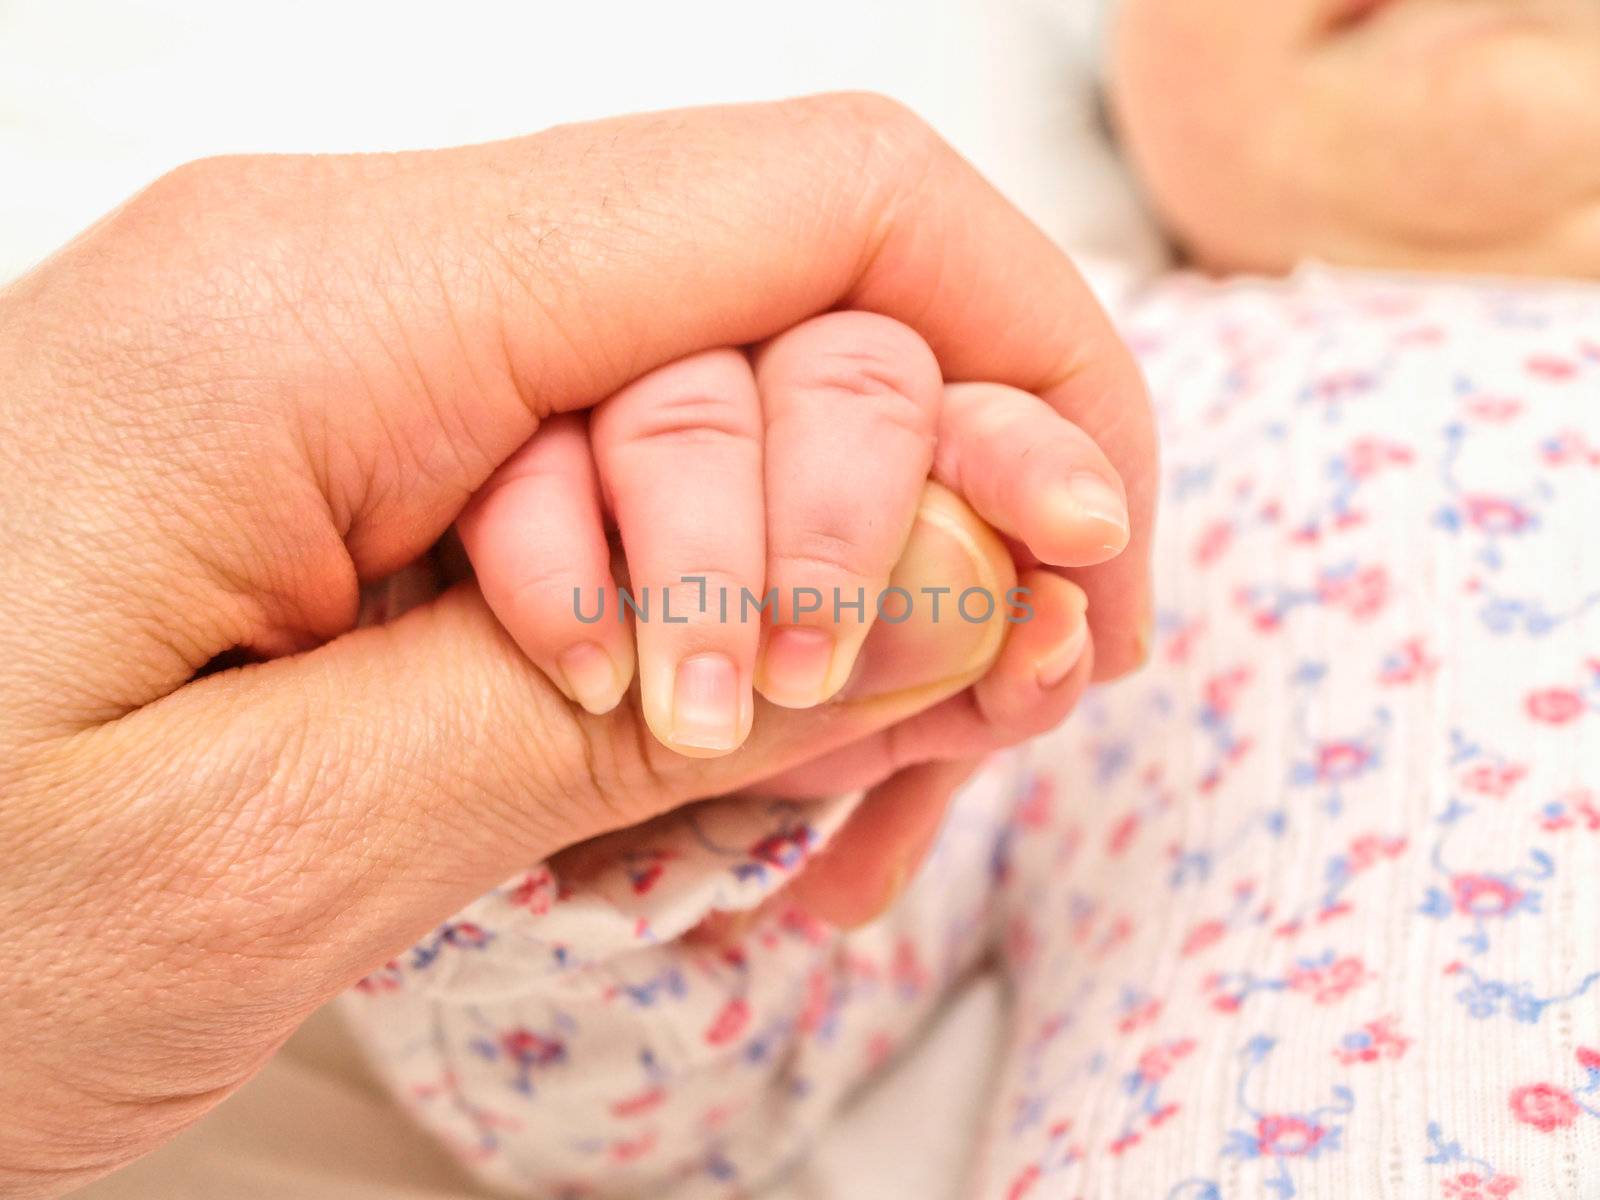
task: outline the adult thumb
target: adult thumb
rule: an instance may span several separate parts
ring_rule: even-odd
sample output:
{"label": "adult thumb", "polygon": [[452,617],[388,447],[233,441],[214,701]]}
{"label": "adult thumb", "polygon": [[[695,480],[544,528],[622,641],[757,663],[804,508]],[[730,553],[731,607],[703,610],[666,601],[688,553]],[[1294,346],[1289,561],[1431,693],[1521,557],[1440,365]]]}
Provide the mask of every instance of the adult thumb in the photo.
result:
{"label": "adult thumb", "polygon": [[[967,686],[992,662],[1004,640],[1014,568],[1000,541],[955,496],[931,484],[892,582],[891,620],[879,620],[863,651],[858,672],[834,703],[803,711],[760,706],[752,735],[740,752],[718,759],[684,759],[661,747],[645,727],[635,692],[613,713],[594,718],[570,703],[521,654],[468,582],[384,625],[352,631],[313,651],[213,676],[68,743],[76,771],[121,796],[100,806],[111,817],[83,835],[77,850],[138,864],[129,885],[183,883],[189,936],[253,960],[294,964],[283,981],[314,1003],[390,958],[475,896],[564,847],[697,799],[724,794],[894,723]],[[927,602],[927,589],[983,589],[997,598],[988,619],[975,623]]]}

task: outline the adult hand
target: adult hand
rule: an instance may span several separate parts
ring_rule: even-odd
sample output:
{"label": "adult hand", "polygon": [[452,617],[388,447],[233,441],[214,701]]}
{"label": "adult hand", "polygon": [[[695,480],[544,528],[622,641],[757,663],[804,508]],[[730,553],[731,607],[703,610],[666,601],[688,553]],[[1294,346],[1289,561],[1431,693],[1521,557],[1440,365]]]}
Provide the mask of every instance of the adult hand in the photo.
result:
{"label": "adult hand", "polygon": [[[446,529],[468,496],[547,414],[584,407],[660,363],[706,347],[753,342],[841,304],[896,316],[929,341],[948,379],[991,379],[1042,394],[1099,441],[1124,477],[1135,529],[1128,554],[1079,578],[1090,597],[1099,669],[1117,673],[1136,662],[1148,610],[1144,560],[1153,485],[1153,439],[1136,372],[1065,259],[912,116],[875,98],[841,97],[615,120],[477,148],[392,156],[230,159],[197,163],[167,176],[0,297],[0,695],[0,831],[10,852],[0,882],[8,964],[0,970],[0,1192],[49,1196],[152,1148],[244,1081],[313,1008],[522,864],[688,800],[732,789],[927,705],[915,686],[854,711],[762,715],[746,750],[718,761],[677,760],[653,747],[633,707],[604,720],[582,717],[519,656],[470,587],[458,588],[386,627],[353,631],[358,585],[415,559]],[[239,652],[268,661],[241,670],[205,671]],[[948,690],[965,681],[904,679]]]}

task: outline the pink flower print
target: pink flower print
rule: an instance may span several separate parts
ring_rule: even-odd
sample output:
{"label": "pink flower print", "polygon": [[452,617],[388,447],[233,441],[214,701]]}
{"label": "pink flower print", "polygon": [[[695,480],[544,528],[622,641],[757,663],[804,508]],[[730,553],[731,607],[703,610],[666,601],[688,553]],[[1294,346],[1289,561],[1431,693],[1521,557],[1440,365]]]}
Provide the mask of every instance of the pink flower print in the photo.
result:
{"label": "pink flower print", "polygon": [[1361,959],[1351,956],[1347,956],[1322,965],[1299,964],[1288,975],[1285,982],[1290,990],[1309,994],[1313,1001],[1320,1005],[1333,1003],[1357,988],[1368,979],[1369,975]]}
{"label": "pink flower print", "polygon": [[1228,715],[1234,711],[1239,694],[1252,679],[1252,670],[1240,666],[1207,679],[1204,690],[1204,706],[1217,715]]}
{"label": "pink flower print", "polygon": [[1415,459],[1411,449],[1399,443],[1386,442],[1371,438],[1361,438],[1351,444],[1346,456],[1346,470],[1351,477],[1360,479],[1372,476],[1383,466],[1409,464]]}
{"label": "pink flower print", "polygon": [[1097,945],[1094,946],[1092,952],[1096,958],[1102,958],[1130,940],[1136,929],[1135,921],[1125,914],[1118,914],[1109,921],[1104,930]]}
{"label": "pink flower print", "polygon": [[1118,1137],[1109,1144],[1109,1152],[1114,1156],[1119,1156],[1127,1150],[1138,1144],[1141,1140],[1141,1135],[1137,1131],[1129,1130]]}
{"label": "pink flower print", "polygon": [[1525,892],[1506,880],[1484,875],[1464,874],[1453,877],[1451,884],[1454,903],[1457,911],[1461,915],[1479,918],[1508,916],[1515,912],[1525,897]]}
{"label": "pink flower print", "polygon": [[668,1091],[660,1085],[653,1085],[643,1091],[613,1102],[610,1107],[612,1115],[619,1118],[631,1118],[643,1115],[657,1108],[667,1097]]}
{"label": "pink flower print", "polygon": [[1197,541],[1193,553],[1193,559],[1196,566],[1204,567],[1219,559],[1232,543],[1234,530],[1231,522],[1225,519],[1219,519],[1208,526]]}
{"label": "pink flower print", "polygon": [[704,1034],[704,1040],[710,1045],[717,1046],[726,1044],[739,1036],[749,1024],[752,1015],[749,1003],[743,997],[736,997],[731,999],[721,1008]]}
{"label": "pink flower print", "polygon": [[1386,859],[1395,859],[1404,853],[1409,841],[1404,837],[1387,838],[1374,834],[1367,834],[1356,837],[1352,842],[1347,855],[1349,871],[1359,873]]}
{"label": "pink flower print", "polygon": [[472,922],[459,922],[443,927],[442,936],[444,941],[459,948],[479,949],[487,945],[490,939],[490,933],[481,926]]}
{"label": "pink flower print", "polygon": [[1440,327],[1433,325],[1423,325],[1407,331],[1398,336],[1396,340],[1396,345],[1421,345],[1426,346],[1440,344],[1445,340],[1445,333]]}
{"label": "pink flower print", "polygon": [[1472,397],[1466,404],[1467,412],[1472,416],[1485,422],[1502,423],[1509,421],[1520,414],[1524,408],[1522,402],[1512,397],[1485,395]]}
{"label": "pink flower print", "polygon": [[909,937],[902,937],[897,942],[894,949],[891,967],[892,979],[903,995],[914,996],[927,989],[931,983],[931,975],[921,958],[916,941]]}
{"label": "pink flower print", "polygon": [[1167,1077],[1178,1062],[1192,1052],[1196,1044],[1193,1038],[1186,1038],[1154,1046],[1146,1050],[1138,1060],[1137,1071],[1141,1081],[1145,1083],[1160,1082]]}
{"label": "pink flower print", "polygon": [[1546,1133],[1572,1125],[1581,1110],[1569,1092],[1550,1084],[1541,1083],[1516,1088],[1511,1092],[1509,1101],[1512,1112],[1516,1119]]}
{"label": "pink flower print", "polygon": [[628,872],[633,892],[638,895],[644,895],[650,892],[661,879],[666,869],[666,862],[670,855],[662,854],[654,854],[645,862],[628,865]]}
{"label": "pink flower print", "polygon": [[1499,798],[1505,798],[1514,786],[1527,775],[1527,768],[1519,764],[1481,764],[1464,772],[1461,782],[1467,790],[1483,795]]}
{"label": "pink flower print", "polygon": [[547,867],[541,867],[526,874],[509,894],[508,901],[512,906],[526,909],[534,915],[542,915],[548,912],[557,895],[557,887],[554,875]]}
{"label": "pink flower print", "polygon": [[1187,623],[1175,629],[1165,643],[1163,654],[1167,662],[1177,664],[1189,661],[1193,647],[1205,631],[1204,621],[1196,620]]}
{"label": "pink flower print", "polygon": [[870,1038],[864,1052],[864,1057],[869,1069],[876,1070],[882,1067],[894,1054],[896,1047],[895,1039],[889,1032],[881,1030],[874,1033]]}
{"label": "pink flower print", "polygon": [[1175,1116],[1181,1109],[1181,1105],[1175,1102],[1168,1102],[1149,1115],[1149,1126],[1153,1129],[1157,1128]]}
{"label": "pink flower print", "polygon": [[1368,390],[1374,385],[1375,379],[1368,373],[1351,370],[1331,373],[1315,383],[1312,388],[1312,395],[1324,402],[1337,402]]}
{"label": "pink flower print", "polygon": [[750,857],[782,871],[796,871],[807,859],[814,836],[812,829],[804,823],[798,823],[791,827],[775,831],[758,840],[749,850]]}
{"label": "pink flower print", "polygon": [[400,973],[401,969],[398,960],[389,960],[383,967],[357,981],[354,989],[364,994],[376,994],[398,991],[402,986]]}
{"label": "pink flower print", "polygon": [[1379,682],[1391,686],[1414,682],[1435,673],[1440,663],[1428,653],[1422,638],[1412,638],[1403,643],[1386,657],[1380,671]]}
{"label": "pink flower print", "polygon": [[1476,1172],[1469,1171],[1444,1181],[1442,1187],[1442,1194],[1445,1200],[1502,1200],[1517,1190],[1520,1181],[1515,1177],[1504,1175],[1497,1175],[1487,1178]]}
{"label": "pink flower print", "polygon": [[1313,1153],[1327,1133],[1325,1128],[1302,1117],[1290,1115],[1268,1115],[1260,1118],[1256,1133],[1257,1152],[1262,1156],[1285,1157],[1297,1157]]}
{"label": "pink flower print", "polygon": [[1472,526],[1484,532],[1494,534],[1512,534],[1520,532],[1531,524],[1533,517],[1523,508],[1511,500],[1489,495],[1475,494],[1466,496],[1463,500],[1465,520]]}
{"label": "pink flower print", "polygon": [[1550,466],[1563,466],[1577,464],[1591,467],[1600,466],[1600,448],[1590,443],[1583,433],[1575,431],[1564,431],[1549,439],[1541,446],[1544,459]]}
{"label": "pink flower print", "polygon": [[1525,362],[1526,369],[1532,374],[1548,380],[1562,381],[1572,378],[1577,372],[1576,366],[1567,359],[1549,354],[1531,355]]}
{"label": "pink flower print", "polygon": [[558,1040],[542,1036],[528,1029],[519,1027],[502,1035],[502,1047],[508,1057],[523,1065],[532,1066],[546,1066],[563,1061],[567,1055],[565,1045]]}
{"label": "pink flower print", "polygon": [[1008,923],[1004,939],[1005,950],[1009,959],[1019,967],[1025,966],[1037,956],[1040,943],[1040,939],[1032,923],[1025,916],[1017,915]]}
{"label": "pink flower print", "polygon": [[617,1162],[629,1162],[637,1160],[647,1155],[655,1148],[659,1135],[656,1131],[649,1131],[636,1138],[620,1140],[613,1143],[610,1149],[610,1157]]}
{"label": "pink flower print", "polygon": [[1375,1062],[1380,1060],[1402,1058],[1412,1042],[1395,1030],[1396,1018],[1389,1016],[1364,1024],[1361,1029],[1346,1036],[1333,1053],[1337,1060],[1346,1065]]}
{"label": "pink flower print", "polygon": [[1346,574],[1341,573],[1324,575],[1318,582],[1318,597],[1322,602],[1344,610],[1357,619],[1367,619],[1380,612],[1387,602],[1389,594],[1389,576],[1382,566],[1371,566]]}
{"label": "pink flower print", "polygon": [[1567,688],[1550,688],[1528,694],[1525,700],[1525,706],[1528,713],[1534,720],[1557,725],[1567,723],[1577,718],[1585,711],[1586,705],[1581,695],[1576,690]]}
{"label": "pink flower print", "polygon": [[1356,742],[1332,742],[1323,744],[1317,748],[1316,774],[1319,781],[1326,782],[1340,782],[1359,776],[1364,768],[1370,763],[1372,756],[1369,749]]}
{"label": "pink flower print", "polygon": [[1204,993],[1216,993],[1211,1000],[1211,1007],[1219,1012],[1228,1013],[1239,1012],[1243,1005],[1244,996],[1228,988],[1229,978],[1221,972],[1213,972],[1202,981],[1201,988]]}
{"label": "pink flower print", "polygon": [[1021,827],[1027,829],[1043,829],[1050,825],[1054,809],[1054,782],[1048,775],[1036,775],[1030,781],[1018,805],[1016,818]]}
{"label": "pink flower print", "polygon": [[1108,857],[1116,858],[1122,855],[1132,843],[1140,827],[1141,821],[1140,814],[1136,811],[1127,814],[1112,826],[1107,835],[1107,844],[1106,849]]}
{"label": "pink flower print", "polygon": [[1021,1200],[1030,1193],[1042,1174],[1042,1169],[1035,1163],[1026,1166],[1010,1183],[1006,1192],[1006,1200]]}
{"label": "pink flower print", "polygon": [[1138,1002],[1124,1013],[1118,1024],[1119,1033],[1128,1034],[1154,1023],[1161,1013],[1163,1006],[1159,999],[1147,998]]}
{"label": "pink flower print", "polygon": [[1600,832],[1600,807],[1596,806],[1596,797],[1589,789],[1579,788],[1563,794],[1543,809],[1540,822],[1544,829],[1554,832],[1581,826],[1587,832]]}
{"label": "pink flower print", "polygon": [[1182,957],[1191,957],[1219,941],[1226,932],[1226,925],[1222,920],[1213,919],[1202,922],[1191,929],[1180,950]]}
{"label": "pink flower print", "polygon": [[806,1034],[814,1033],[822,1028],[832,1014],[834,1006],[834,997],[831,974],[826,968],[816,968],[808,975],[803,1006],[796,1020],[798,1028]]}
{"label": "pink flower print", "polygon": [[[1281,614],[1271,609],[1263,608],[1252,613],[1251,618],[1252,628],[1261,633],[1269,633],[1274,631],[1282,625],[1283,619]],[[1247,598],[1243,603],[1248,608],[1249,602]]]}

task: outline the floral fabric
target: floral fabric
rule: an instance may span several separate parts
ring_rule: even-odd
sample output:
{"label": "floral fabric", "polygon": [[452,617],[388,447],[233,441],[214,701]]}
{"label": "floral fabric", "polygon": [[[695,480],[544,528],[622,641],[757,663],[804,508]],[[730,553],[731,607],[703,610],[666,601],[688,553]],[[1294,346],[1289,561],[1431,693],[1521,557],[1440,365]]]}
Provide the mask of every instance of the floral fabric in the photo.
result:
{"label": "floral fabric", "polygon": [[1166,458],[1157,568],[1161,613],[1153,663],[1133,679],[1097,690],[1063,729],[989,765],[957,803],[930,866],[892,912],[867,929],[841,934],[775,908],[730,947],[680,938],[708,911],[753,908],[826,841],[849,805],[710,804],[651,826],[588,878],[562,881],[538,867],[486,897],[348,998],[352,1019],[403,1102],[497,1188],[527,1196],[740,1195],[757,1190],[816,1137],[853,1087],[913,1040],[943,991],[968,971],[997,970],[1009,981],[1008,1038],[967,1194],[985,1199],[1290,1200],[1295,1197],[1563,1200],[1600,1195],[1600,290],[1306,273],[1286,282],[1220,284],[1173,276],[1132,303],[1122,321],[1159,402]]}

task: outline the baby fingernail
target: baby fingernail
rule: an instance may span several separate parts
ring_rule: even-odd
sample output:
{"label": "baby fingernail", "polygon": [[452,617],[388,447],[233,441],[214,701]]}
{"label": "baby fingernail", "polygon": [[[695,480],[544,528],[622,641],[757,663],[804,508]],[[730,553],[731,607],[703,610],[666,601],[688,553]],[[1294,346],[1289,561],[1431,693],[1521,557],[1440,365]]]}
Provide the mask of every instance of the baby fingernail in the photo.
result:
{"label": "baby fingernail", "polygon": [[1119,490],[1098,475],[1088,472],[1078,472],[1055,489],[1052,499],[1059,516],[1075,524],[1090,523],[1098,527],[1102,550],[1114,553],[1124,548],[1130,538],[1130,526],[1126,502]]}
{"label": "baby fingernail", "polygon": [[617,669],[610,655],[596,643],[584,642],[568,648],[559,658],[558,667],[573,696],[584,709],[592,714],[601,715],[615,707],[621,696]]}
{"label": "baby fingernail", "polygon": [[826,629],[802,626],[785,626],[774,629],[768,638],[761,664],[761,692],[770,701],[783,707],[804,708],[814,706],[827,698],[825,693],[834,650],[834,639]]}
{"label": "baby fingernail", "polygon": [[675,676],[669,741],[681,746],[712,751],[732,751],[739,742],[740,713],[739,670],[728,656],[714,652],[690,656],[680,662]]}

